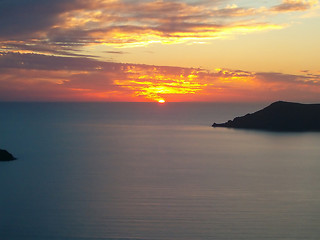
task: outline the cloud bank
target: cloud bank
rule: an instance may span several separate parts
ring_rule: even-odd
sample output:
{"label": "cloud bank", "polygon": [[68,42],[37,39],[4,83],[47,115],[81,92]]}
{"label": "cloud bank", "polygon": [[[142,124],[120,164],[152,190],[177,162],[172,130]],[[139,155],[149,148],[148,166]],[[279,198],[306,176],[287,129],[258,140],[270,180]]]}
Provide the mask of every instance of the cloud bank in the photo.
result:
{"label": "cloud bank", "polygon": [[[218,38],[223,38],[236,34],[244,34],[266,30],[283,28],[287,23],[281,16],[290,13],[306,12],[319,7],[317,0],[283,0],[272,6],[265,6],[258,2],[250,6],[231,4],[229,0],[198,1],[188,0],[91,0],[2,0],[0,6],[0,101],[156,101],[163,98],[169,101],[266,101],[285,97],[289,100],[299,97],[308,100],[319,99],[319,73],[305,71],[298,75],[278,73],[249,72],[244,70],[218,69],[214,71],[198,68],[187,68],[110,62],[98,60],[96,51],[87,49],[98,47],[105,53],[119,56],[129,52],[118,48],[142,46],[154,43],[167,44],[206,42]],[[105,45],[119,47],[111,50],[103,48]],[[275,15],[280,17],[275,20]]]}
{"label": "cloud bank", "polygon": [[318,101],[320,92],[320,73],[311,73],[305,70],[298,75],[268,72],[250,72],[241,70],[219,69],[213,71],[197,68],[189,68],[116,63],[99,61],[88,58],[47,56],[36,54],[1,53],[0,58],[0,101],[156,101],[163,99],[170,101],[272,101],[280,99],[294,101]]}
{"label": "cloud bank", "polygon": [[285,0],[277,5],[268,8],[262,5],[258,7],[242,7],[234,4],[230,5],[228,0],[212,1],[176,1],[172,0],[166,1],[159,0],[143,1],[119,0],[94,0],[90,1],[80,0],[9,0],[0,1],[0,49],[7,51],[33,52],[60,55],[79,55],[84,54],[83,47],[87,46],[106,45],[127,47],[138,46],[154,43],[168,44],[186,42],[199,42],[219,38],[223,38],[232,34],[253,32],[265,30],[282,28],[286,23],[277,23],[267,16],[277,14],[284,14],[288,12],[295,12],[306,11],[317,6],[317,1]]}

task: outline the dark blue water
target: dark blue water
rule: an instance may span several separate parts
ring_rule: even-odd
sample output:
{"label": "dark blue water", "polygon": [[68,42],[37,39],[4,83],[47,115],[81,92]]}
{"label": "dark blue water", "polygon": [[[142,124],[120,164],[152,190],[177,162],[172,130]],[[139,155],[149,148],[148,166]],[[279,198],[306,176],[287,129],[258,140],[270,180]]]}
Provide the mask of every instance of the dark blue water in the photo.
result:
{"label": "dark blue water", "polygon": [[210,128],[213,122],[221,122],[260,109],[264,104],[169,103],[162,105],[151,103],[0,103],[0,147],[8,150],[20,159],[12,162],[0,162],[0,240],[9,240],[134,239],[149,239],[153,240],[172,239],[187,240],[200,239],[241,239],[245,240],[268,239],[320,239],[320,133],[280,133]]}

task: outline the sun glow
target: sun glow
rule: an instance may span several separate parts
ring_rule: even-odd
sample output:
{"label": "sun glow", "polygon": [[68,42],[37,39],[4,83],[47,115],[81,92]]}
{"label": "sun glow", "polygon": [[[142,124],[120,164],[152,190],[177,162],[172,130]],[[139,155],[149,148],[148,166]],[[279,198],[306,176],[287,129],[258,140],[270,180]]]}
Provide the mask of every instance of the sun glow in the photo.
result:
{"label": "sun glow", "polygon": [[158,99],[158,103],[162,104],[166,102],[164,99],[160,99],[159,101]]}
{"label": "sun glow", "polygon": [[193,95],[202,91],[208,84],[201,76],[206,73],[199,69],[182,69],[174,67],[147,67],[140,65],[142,66],[127,66],[122,70],[126,75],[126,79],[117,79],[113,81],[113,85],[131,90],[133,96],[163,103],[159,100],[169,99],[171,101],[176,100],[177,96],[188,95]]}

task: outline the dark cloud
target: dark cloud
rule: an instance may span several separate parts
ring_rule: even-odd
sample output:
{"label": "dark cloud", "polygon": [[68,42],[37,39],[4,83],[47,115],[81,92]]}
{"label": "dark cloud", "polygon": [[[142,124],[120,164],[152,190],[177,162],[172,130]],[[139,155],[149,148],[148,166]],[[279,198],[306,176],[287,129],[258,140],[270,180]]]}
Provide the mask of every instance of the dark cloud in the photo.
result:
{"label": "dark cloud", "polygon": [[130,52],[122,51],[104,51],[105,53],[112,54],[127,54]]}
{"label": "dark cloud", "polygon": [[[169,42],[190,41],[187,39],[211,39],[238,29],[242,32],[274,28],[280,26],[263,20],[270,12],[277,13],[308,10],[314,6],[316,1],[285,0],[280,4],[270,8],[245,8],[234,5],[225,6],[229,1],[225,0],[215,1],[179,1],[175,0],[161,1],[147,1],[119,0],[111,1],[91,0],[0,0],[0,100],[98,100],[116,100],[157,99],[164,97],[183,100],[185,96],[194,100],[213,100],[217,97],[235,99],[247,98],[251,95],[256,99],[264,95],[278,97],[282,95],[294,97],[294,93],[298,93],[302,96],[314,96],[320,93],[320,76],[306,71],[298,75],[267,72],[256,73],[239,70],[225,69],[210,71],[203,69],[118,63],[95,60],[93,55],[86,55],[82,47],[103,44],[127,46],[125,44],[147,44],[152,41]],[[110,54],[128,54],[123,51],[104,51]]]}
{"label": "dark cloud", "polygon": [[0,69],[11,68],[27,69],[50,70],[88,70],[86,71],[94,70],[100,67],[101,62],[89,58],[71,57],[62,57],[46,55],[36,54],[30,54],[10,53],[2,52],[0,55]]}
{"label": "dark cloud", "polygon": [[45,42],[39,41],[30,40],[28,41],[23,41],[25,42],[18,41],[14,42],[10,41],[6,42],[5,41],[3,42],[4,46],[0,47],[0,50],[2,50],[2,52],[18,52],[16,51],[35,53],[52,54],[56,55],[84,57],[95,57],[95,56],[87,54],[81,54],[81,51],[77,49],[77,44],[69,45],[60,44],[56,43]]}
{"label": "dark cloud", "polygon": [[249,100],[282,99],[292,100],[305,99],[318,99],[320,92],[320,75],[307,72],[299,75],[268,72],[262,72],[256,73],[242,70],[220,69],[213,71],[197,68],[188,68],[107,62],[81,57],[61,57],[36,54],[0,53],[0,100],[6,101],[11,100],[47,100],[100,101],[134,101],[157,100],[163,98],[182,101],[187,99],[195,101],[235,100],[245,99]]}
{"label": "dark cloud", "polygon": [[261,73],[256,73],[256,77],[261,80],[270,83],[277,83],[281,84],[282,83],[296,85],[296,84],[313,85],[320,86],[320,80],[319,75],[314,74],[306,73],[299,75],[289,74],[270,72],[259,72]]}
{"label": "dark cloud", "polygon": [[40,53],[48,53],[73,56],[80,55],[83,46],[99,44],[119,45],[134,44],[146,44],[153,41],[187,41],[191,39],[210,39],[218,37],[226,31],[230,33],[240,28],[241,32],[274,28],[279,26],[261,20],[270,10],[274,12],[306,10],[313,5],[310,1],[298,1],[288,0],[270,9],[262,8],[245,8],[234,5],[222,6],[228,4],[228,0],[212,1],[131,1],[127,0],[109,1],[91,0],[93,1],[77,0],[1,0],[0,5],[0,37],[1,49],[8,51],[27,50]]}
{"label": "dark cloud", "polygon": [[280,12],[285,12],[300,11],[304,11],[309,9],[318,2],[316,1],[294,0],[283,0],[283,2],[282,3],[271,8],[271,11]]}
{"label": "dark cloud", "polygon": [[55,24],[59,22],[59,15],[66,11],[74,10],[76,5],[76,1],[70,0],[53,0],[55,1],[47,0],[2,0],[0,3],[0,39],[20,39],[22,35],[27,38],[39,37],[41,34],[41,32],[45,32],[49,29]]}

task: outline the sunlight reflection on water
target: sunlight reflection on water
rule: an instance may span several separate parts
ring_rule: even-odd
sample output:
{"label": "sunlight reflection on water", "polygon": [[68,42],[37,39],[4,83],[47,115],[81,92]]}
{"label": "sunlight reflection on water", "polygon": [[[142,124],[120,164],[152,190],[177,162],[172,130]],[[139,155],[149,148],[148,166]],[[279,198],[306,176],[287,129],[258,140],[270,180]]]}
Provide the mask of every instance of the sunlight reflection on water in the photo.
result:
{"label": "sunlight reflection on water", "polygon": [[[2,240],[46,239],[228,239],[315,239],[319,236],[320,202],[320,168],[319,133],[308,133],[282,134],[253,131],[222,129],[214,129],[209,127],[216,118],[228,118],[233,113],[220,114],[227,109],[216,109],[217,105],[176,104],[174,108],[159,112],[150,107],[145,109],[141,105],[123,104],[121,110],[117,104],[97,105],[58,104],[36,105],[21,104],[11,105],[2,103],[3,107],[10,107],[9,115],[2,117],[1,134],[1,145],[17,155],[20,160],[0,165],[0,183],[2,194],[0,201],[0,236]],[[220,116],[209,114],[211,110]],[[242,109],[247,111],[250,107]]]}

